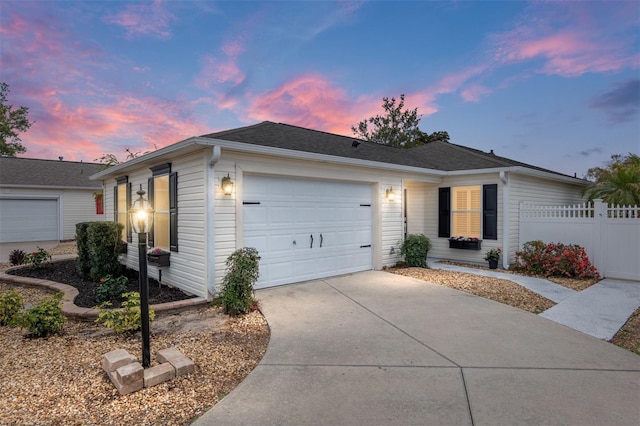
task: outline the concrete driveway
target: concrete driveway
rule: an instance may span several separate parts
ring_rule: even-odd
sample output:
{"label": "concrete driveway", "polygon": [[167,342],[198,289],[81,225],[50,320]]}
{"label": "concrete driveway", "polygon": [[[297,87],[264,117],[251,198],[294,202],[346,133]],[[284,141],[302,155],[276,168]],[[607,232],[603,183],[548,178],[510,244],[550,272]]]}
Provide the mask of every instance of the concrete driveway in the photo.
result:
{"label": "concrete driveway", "polygon": [[302,424],[343,425],[514,425],[521,424],[634,425],[640,423],[640,356],[540,317],[502,304],[444,287],[384,272],[371,271],[352,275],[257,291],[272,333],[267,353],[255,370],[233,391],[194,424],[201,425],[297,425]]}

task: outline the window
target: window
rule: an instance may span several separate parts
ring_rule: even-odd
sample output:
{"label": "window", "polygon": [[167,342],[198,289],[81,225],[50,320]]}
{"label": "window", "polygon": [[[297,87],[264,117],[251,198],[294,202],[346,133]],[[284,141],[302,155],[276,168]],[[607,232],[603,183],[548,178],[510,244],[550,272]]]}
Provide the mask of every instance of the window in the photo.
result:
{"label": "window", "polygon": [[438,237],[462,236],[473,237],[489,240],[497,240],[497,184],[478,186],[464,186],[448,188],[439,188],[439,214]]}
{"label": "window", "polygon": [[124,228],[123,229],[122,239],[130,242],[132,241],[131,230],[128,221],[128,211],[131,205],[131,185],[128,181],[128,177],[125,177],[117,179],[117,185],[114,189],[114,221],[123,224]]}
{"label": "window", "polygon": [[481,186],[463,186],[451,188],[452,192],[452,235],[457,236],[463,236],[481,238]]}
{"label": "window", "polygon": [[165,164],[151,169],[153,177],[149,179],[148,184],[149,200],[155,210],[153,227],[149,235],[149,244],[153,246],[173,251],[178,251],[177,216],[177,173],[171,173],[171,164]]}

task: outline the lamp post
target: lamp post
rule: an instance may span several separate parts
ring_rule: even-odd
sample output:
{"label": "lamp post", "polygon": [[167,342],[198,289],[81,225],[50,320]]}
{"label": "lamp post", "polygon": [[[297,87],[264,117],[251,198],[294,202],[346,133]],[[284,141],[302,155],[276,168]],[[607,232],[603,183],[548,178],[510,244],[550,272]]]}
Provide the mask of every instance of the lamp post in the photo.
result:
{"label": "lamp post", "polygon": [[142,338],[142,366],[146,368],[150,367],[150,338],[149,315],[149,299],[146,250],[147,250],[147,234],[151,228],[153,221],[153,216],[154,210],[148,201],[144,198],[145,192],[140,184],[140,190],[136,192],[140,197],[135,200],[129,212],[131,224],[134,232],[138,234],[139,270],[139,285],[140,299]]}

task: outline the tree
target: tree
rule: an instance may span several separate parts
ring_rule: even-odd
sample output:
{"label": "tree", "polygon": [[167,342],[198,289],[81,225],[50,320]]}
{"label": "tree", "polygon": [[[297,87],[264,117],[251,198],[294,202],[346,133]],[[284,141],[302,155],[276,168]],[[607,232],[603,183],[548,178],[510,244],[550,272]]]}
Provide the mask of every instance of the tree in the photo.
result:
{"label": "tree", "polygon": [[1,138],[0,143],[0,156],[15,157],[17,153],[26,153],[26,148],[21,143],[19,133],[27,131],[33,123],[29,121],[27,117],[29,108],[22,106],[13,111],[13,105],[7,104],[7,94],[10,92],[8,84],[0,81],[0,110],[1,114],[0,131]]}
{"label": "tree", "polygon": [[640,156],[630,153],[625,156],[620,154],[612,155],[611,160],[604,168],[600,167],[590,168],[587,173],[587,179],[595,180],[584,190],[584,195],[591,201],[599,198],[608,204],[621,205],[640,205]]}
{"label": "tree", "polygon": [[421,139],[422,143],[428,143],[436,141],[449,142],[450,137],[447,131],[437,131],[430,134],[424,133]]}
{"label": "tree", "polygon": [[445,131],[437,131],[429,134],[420,130],[418,126],[421,119],[416,108],[412,110],[404,109],[405,103],[405,95],[401,93],[399,103],[393,98],[384,97],[382,106],[385,111],[385,115],[376,115],[360,122],[356,126],[352,126],[351,129],[354,134],[362,139],[372,142],[397,147],[409,148],[436,141],[449,142],[449,134]]}
{"label": "tree", "polygon": [[422,144],[421,139],[423,133],[418,127],[421,118],[418,114],[417,108],[412,110],[404,109],[405,103],[405,95],[401,93],[400,100],[396,105],[396,99],[384,97],[382,106],[385,112],[385,115],[376,115],[360,122],[355,126],[351,127],[352,132],[357,136],[365,140],[376,143],[397,147],[404,147],[406,148]]}
{"label": "tree", "polygon": [[[94,160],[102,164],[105,169],[116,165],[122,162],[117,158],[115,154],[109,153],[104,153],[102,156]],[[142,153],[139,151],[134,152],[129,148],[124,149],[126,153],[125,162],[150,152],[151,151],[147,151]]]}

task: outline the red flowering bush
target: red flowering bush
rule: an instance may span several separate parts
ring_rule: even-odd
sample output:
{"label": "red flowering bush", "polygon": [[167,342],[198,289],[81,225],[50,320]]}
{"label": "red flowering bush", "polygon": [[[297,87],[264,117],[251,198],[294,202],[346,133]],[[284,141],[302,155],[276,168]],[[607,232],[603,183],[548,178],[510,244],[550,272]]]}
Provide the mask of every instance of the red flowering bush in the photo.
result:
{"label": "red flowering bush", "polygon": [[567,245],[560,243],[546,243],[538,240],[524,243],[522,251],[516,251],[516,257],[517,269],[520,271],[530,275],[538,275],[564,277],[579,278],[600,278],[598,271],[590,262],[584,248],[578,245],[572,244]]}

